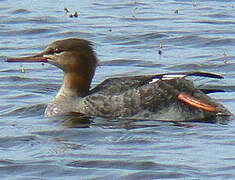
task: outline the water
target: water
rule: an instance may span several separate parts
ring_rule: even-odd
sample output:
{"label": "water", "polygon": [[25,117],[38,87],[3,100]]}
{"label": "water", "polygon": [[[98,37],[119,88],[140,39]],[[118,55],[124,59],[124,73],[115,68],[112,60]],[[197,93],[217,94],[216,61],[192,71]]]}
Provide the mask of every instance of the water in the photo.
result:
{"label": "water", "polygon": [[[4,57],[31,55],[39,52],[54,40],[72,37],[78,37],[93,41],[100,63],[93,82],[93,87],[105,78],[123,75],[132,75],[195,70],[215,72],[224,75],[225,80],[198,79],[199,84],[207,83],[211,86],[226,89],[227,93],[218,93],[210,95],[226,106],[231,112],[235,113],[235,75],[234,71],[235,49],[235,1],[223,0],[216,1],[210,0],[196,2],[195,6],[192,1],[137,1],[136,6],[134,0],[126,1],[74,1],[17,1],[1,0],[0,5],[0,96],[0,179],[7,179],[152,179],[163,178],[194,179],[232,179],[235,175],[234,167],[235,161],[235,122],[233,117],[227,124],[193,123],[186,123],[182,125],[152,121],[143,121],[113,120],[96,118],[91,121],[79,119],[75,117],[45,118],[43,114],[46,106],[59,89],[63,73],[59,69],[47,64],[23,64],[26,74],[22,73],[20,64],[4,63]],[[160,40],[163,44],[163,54],[159,57],[158,52]],[[69,14],[73,14],[77,10],[79,18],[70,18]],[[63,7],[69,8],[70,12],[66,14]]]}

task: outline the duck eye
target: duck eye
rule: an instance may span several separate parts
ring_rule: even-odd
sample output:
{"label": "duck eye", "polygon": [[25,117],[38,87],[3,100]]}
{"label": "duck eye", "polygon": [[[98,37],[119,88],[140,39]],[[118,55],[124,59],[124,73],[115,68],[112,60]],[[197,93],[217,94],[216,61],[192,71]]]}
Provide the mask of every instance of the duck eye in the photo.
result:
{"label": "duck eye", "polygon": [[50,50],[48,50],[46,54],[54,54],[54,52],[51,48]]}
{"label": "duck eye", "polygon": [[54,53],[58,54],[62,52],[63,51],[57,48],[54,50]]}

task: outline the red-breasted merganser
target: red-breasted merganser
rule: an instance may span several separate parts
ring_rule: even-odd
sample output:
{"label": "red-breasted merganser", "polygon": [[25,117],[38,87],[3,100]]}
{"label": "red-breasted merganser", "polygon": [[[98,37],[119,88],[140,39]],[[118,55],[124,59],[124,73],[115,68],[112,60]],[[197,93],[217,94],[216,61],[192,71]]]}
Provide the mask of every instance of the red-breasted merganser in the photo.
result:
{"label": "red-breasted merganser", "polygon": [[46,116],[52,116],[74,112],[80,113],[89,116],[93,117],[97,116],[111,118],[141,119],[171,121],[207,121],[207,119],[233,115],[224,106],[206,95],[209,91],[195,88],[192,81],[185,79],[186,76],[201,76],[213,78],[224,78],[217,74],[198,72],[189,72],[173,73],[150,75],[137,76],[113,78],[107,79],[94,88],[90,90],[90,86],[98,61],[91,42],[86,40],[71,38],[56,41],[51,44],[41,53],[35,56],[16,58],[8,58],[6,62],[47,62],[56,66],[64,71],[64,77],[63,84],[57,95],[47,107],[45,113]]}

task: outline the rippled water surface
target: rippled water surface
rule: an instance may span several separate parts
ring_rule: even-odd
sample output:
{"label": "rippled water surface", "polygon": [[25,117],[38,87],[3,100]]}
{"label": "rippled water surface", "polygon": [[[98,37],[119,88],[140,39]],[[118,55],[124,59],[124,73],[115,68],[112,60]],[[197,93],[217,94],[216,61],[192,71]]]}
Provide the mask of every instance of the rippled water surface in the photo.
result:
{"label": "rippled water surface", "polygon": [[[52,41],[70,37],[84,38],[94,42],[100,63],[93,82],[93,87],[105,78],[123,75],[147,74],[178,71],[190,71],[195,70],[215,72],[224,75],[225,80],[197,79],[199,84],[207,83],[211,86],[225,89],[227,93],[218,93],[210,95],[226,106],[231,112],[235,113],[235,1],[223,0],[186,1],[182,0],[150,1],[129,0],[123,1],[71,1],[52,0],[48,1],[17,1],[1,0],[0,5],[0,149],[0,179],[128,179],[148,179],[167,178],[190,179],[231,179],[235,177],[235,119],[233,118],[226,124],[194,123],[177,124],[152,121],[144,121],[113,120],[96,118],[91,121],[68,116],[53,118],[45,118],[43,114],[46,106],[56,93],[62,82],[62,71],[53,66],[46,64],[23,64],[24,74],[21,65],[4,62],[5,57],[30,55],[40,52]],[[163,49],[161,57],[158,52],[160,41],[162,41]],[[79,18],[69,18],[76,10]],[[66,14],[65,7],[71,12]]]}

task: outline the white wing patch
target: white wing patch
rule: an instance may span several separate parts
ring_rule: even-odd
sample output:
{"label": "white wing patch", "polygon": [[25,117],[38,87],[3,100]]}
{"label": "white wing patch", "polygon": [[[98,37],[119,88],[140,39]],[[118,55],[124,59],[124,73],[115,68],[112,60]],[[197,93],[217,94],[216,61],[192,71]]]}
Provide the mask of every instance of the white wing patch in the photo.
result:
{"label": "white wing patch", "polygon": [[168,74],[162,76],[164,77],[161,78],[155,78],[150,81],[149,84],[157,83],[159,80],[168,80],[180,78],[183,78],[187,75],[183,74],[169,74],[167,75]]}
{"label": "white wing patch", "polygon": [[162,80],[167,80],[179,78],[183,78],[187,75],[182,74],[184,75],[180,74],[173,74],[175,75],[171,74],[173,75],[170,74],[168,75],[164,75],[162,78]]}
{"label": "white wing patch", "polygon": [[161,79],[157,78],[156,79],[152,79],[149,83],[150,84],[156,83]]}

